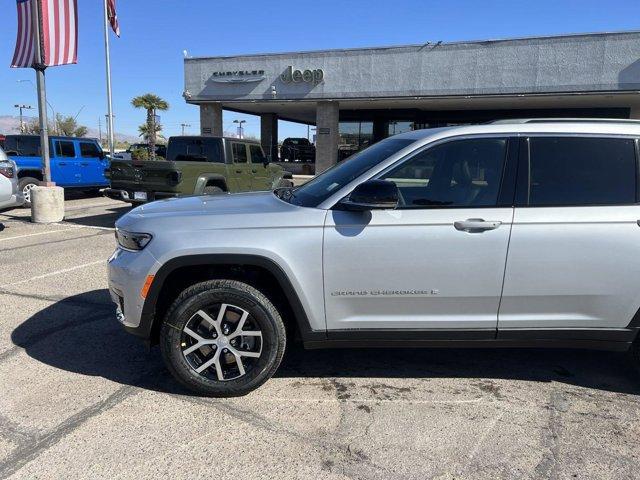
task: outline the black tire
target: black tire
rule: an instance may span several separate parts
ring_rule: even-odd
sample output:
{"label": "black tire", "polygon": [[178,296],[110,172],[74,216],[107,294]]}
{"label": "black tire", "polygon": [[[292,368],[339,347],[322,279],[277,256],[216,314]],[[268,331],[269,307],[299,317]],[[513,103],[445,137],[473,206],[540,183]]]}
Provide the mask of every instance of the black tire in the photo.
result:
{"label": "black tire", "polygon": [[18,191],[24,196],[24,200],[23,207],[28,208],[31,206],[30,195],[28,192],[31,189],[28,187],[39,186],[41,181],[36,178],[32,177],[21,177],[18,183]]}
{"label": "black tire", "polygon": [[203,193],[205,195],[216,195],[224,193],[223,189],[217,186],[213,186],[209,185],[204,188]]}
{"label": "black tire", "polygon": [[[251,286],[235,280],[212,280],[193,285],[182,292],[169,309],[163,322],[160,334],[160,346],[163,360],[171,374],[185,387],[199,394],[214,397],[229,397],[245,395],[259,387],[275,373],[283,357],[286,344],[286,330],[280,314],[266,296]],[[188,361],[183,353],[184,339],[184,328],[195,316],[199,310],[210,310],[221,304],[227,304],[248,312],[249,318],[262,333],[260,355],[245,373],[237,378],[222,380],[198,373]]]}

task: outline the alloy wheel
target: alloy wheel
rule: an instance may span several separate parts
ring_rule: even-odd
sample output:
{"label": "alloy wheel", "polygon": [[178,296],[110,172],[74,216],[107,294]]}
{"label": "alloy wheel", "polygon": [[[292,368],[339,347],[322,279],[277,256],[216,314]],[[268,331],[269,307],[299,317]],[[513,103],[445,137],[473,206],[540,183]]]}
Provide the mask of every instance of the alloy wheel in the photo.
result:
{"label": "alloy wheel", "polygon": [[234,305],[222,303],[214,305],[208,308],[198,310],[186,323],[181,333],[181,346],[184,357],[191,368],[197,373],[211,380],[226,381],[237,379],[247,374],[256,364],[262,353],[262,333],[258,324],[247,311]]}
{"label": "alloy wheel", "polygon": [[36,186],[38,185],[30,183],[23,186],[22,193],[24,200],[27,204],[31,202],[30,195],[31,190]]}

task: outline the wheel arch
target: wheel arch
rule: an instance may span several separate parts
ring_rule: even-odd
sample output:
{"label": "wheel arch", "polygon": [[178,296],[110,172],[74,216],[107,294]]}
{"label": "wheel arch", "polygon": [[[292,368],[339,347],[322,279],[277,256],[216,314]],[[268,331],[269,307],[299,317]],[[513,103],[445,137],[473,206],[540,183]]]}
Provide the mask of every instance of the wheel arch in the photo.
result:
{"label": "wheel arch", "polygon": [[281,312],[289,333],[298,334],[304,342],[326,339],[326,331],[312,330],[307,314],[297,293],[285,271],[273,260],[263,256],[244,254],[199,254],[174,258],[168,261],[156,272],[142,309],[140,326],[129,331],[148,340],[153,344],[157,343],[160,327],[164,316],[171,303],[183,289],[198,282],[217,278],[222,278],[243,281],[257,288],[270,299]]}
{"label": "wheel arch", "polygon": [[43,180],[43,178],[42,171],[37,169],[18,169],[17,176],[20,180],[20,178],[29,177],[35,178],[39,180]]}
{"label": "wheel arch", "polygon": [[220,186],[224,191],[228,191],[228,187],[225,175],[215,174],[209,174],[207,175],[201,175],[197,178],[196,183],[194,190],[194,194],[202,194],[205,187],[211,185]]}

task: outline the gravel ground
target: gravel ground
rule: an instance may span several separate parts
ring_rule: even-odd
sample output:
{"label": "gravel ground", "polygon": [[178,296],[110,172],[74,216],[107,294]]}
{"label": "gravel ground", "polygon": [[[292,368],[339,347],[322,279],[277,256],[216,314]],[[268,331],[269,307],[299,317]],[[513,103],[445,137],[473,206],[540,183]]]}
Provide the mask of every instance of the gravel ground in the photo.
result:
{"label": "gravel ground", "polygon": [[98,197],[69,199],[66,219],[63,223],[49,226],[30,224],[27,210],[0,211],[0,219],[7,227],[0,235],[0,478],[202,478],[333,478],[337,479],[568,478],[620,479],[640,477],[640,380],[621,354],[570,350],[364,350],[306,351],[293,346],[276,376],[257,391],[245,397],[227,400],[196,397],[178,387],[163,367],[156,347],[148,353],[138,340],[126,334],[117,323],[107,294],[106,260],[114,248],[113,221],[128,210],[122,203]]}

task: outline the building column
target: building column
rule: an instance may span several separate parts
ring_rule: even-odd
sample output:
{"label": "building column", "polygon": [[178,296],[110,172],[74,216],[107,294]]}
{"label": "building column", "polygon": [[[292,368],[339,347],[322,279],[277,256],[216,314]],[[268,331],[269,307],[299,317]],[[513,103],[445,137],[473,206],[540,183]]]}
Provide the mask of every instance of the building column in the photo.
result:
{"label": "building column", "polygon": [[277,114],[271,113],[264,114],[261,114],[260,118],[261,136],[260,134],[262,148],[267,156],[270,156],[270,160],[273,162],[277,162],[279,160],[278,155],[278,119]]}
{"label": "building column", "polygon": [[316,118],[316,161],[315,163],[316,175],[326,170],[337,163],[338,157],[339,129],[339,103],[332,101],[322,101],[317,103]]}
{"label": "building column", "polygon": [[222,111],[222,107],[220,103],[209,103],[200,105],[200,125],[201,135],[206,136],[212,136],[221,137],[223,136]]}

